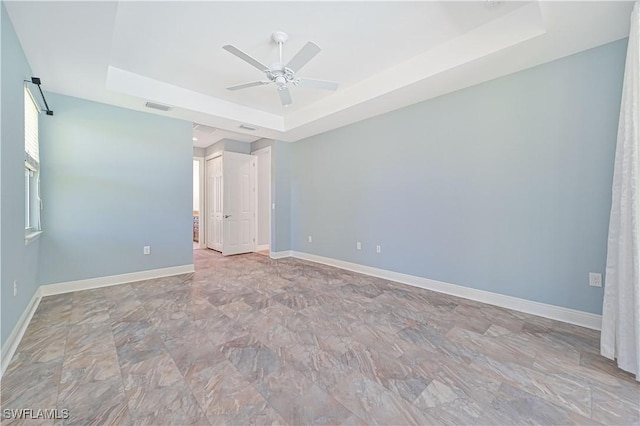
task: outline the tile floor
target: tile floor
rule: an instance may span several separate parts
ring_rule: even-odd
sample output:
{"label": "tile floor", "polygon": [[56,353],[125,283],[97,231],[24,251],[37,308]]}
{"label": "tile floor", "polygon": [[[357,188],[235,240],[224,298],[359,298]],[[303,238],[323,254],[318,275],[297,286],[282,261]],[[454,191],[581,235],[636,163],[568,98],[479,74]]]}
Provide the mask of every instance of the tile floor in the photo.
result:
{"label": "tile floor", "polygon": [[[56,424],[333,424],[639,424],[640,384],[598,354],[598,332],[312,263],[291,259],[273,260],[257,254],[225,257],[208,250],[194,251],[197,273],[43,298],[1,383],[2,408],[69,409],[69,418]],[[35,424],[50,424],[54,421],[39,421]]]}

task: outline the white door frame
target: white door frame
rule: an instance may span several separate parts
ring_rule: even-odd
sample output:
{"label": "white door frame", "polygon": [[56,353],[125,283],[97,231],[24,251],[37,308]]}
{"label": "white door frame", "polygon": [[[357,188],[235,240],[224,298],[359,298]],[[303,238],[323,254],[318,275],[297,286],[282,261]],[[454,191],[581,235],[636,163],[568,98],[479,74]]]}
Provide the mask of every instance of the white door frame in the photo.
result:
{"label": "white door frame", "polygon": [[[204,191],[205,209],[206,213],[205,225],[205,229],[208,225],[209,217],[208,213],[209,211],[209,205],[210,201],[208,196],[209,192],[207,175],[208,171],[206,169],[208,166],[208,161],[218,157],[222,157],[222,150],[214,153],[207,155],[203,158],[203,160],[205,167],[201,168],[202,178],[204,182],[204,185],[201,185],[201,191]],[[203,231],[201,227],[201,234],[203,237],[202,243],[204,244],[204,248],[208,248],[207,233],[202,234]]]}
{"label": "white door frame", "polygon": [[206,247],[206,235],[205,230],[206,226],[205,222],[207,221],[203,214],[206,210],[205,185],[206,178],[205,169],[206,161],[204,157],[193,157],[193,161],[198,161],[199,165],[199,201],[200,199],[199,207],[200,214],[199,223],[199,243],[198,248],[202,249]]}
{"label": "white door frame", "polygon": [[[256,219],[255,223],[256,247],[256,251],[267,249],[265,247],[259,246],[257,241],[258,237],[259,218],[258,197],[258,173],[256,168],[255,179],[255,185],[256,189],[255,194],[255,203]],[[271,233],[272,229],[271,224],[271,212],[272,208],[271,191],[271,172],[270,174],[268,181],[268,215],[269,241],[268,248],[271,253],[271,241],[272,237]],[[260,154],[269,153],[269,160],[272,164],[271,157],[271,147],[269,146],[251,152],[251,155],[257,156],[255,157],[259,167],[258,155]],[[269,166],[272,173],[271,168],[271,163]]]}

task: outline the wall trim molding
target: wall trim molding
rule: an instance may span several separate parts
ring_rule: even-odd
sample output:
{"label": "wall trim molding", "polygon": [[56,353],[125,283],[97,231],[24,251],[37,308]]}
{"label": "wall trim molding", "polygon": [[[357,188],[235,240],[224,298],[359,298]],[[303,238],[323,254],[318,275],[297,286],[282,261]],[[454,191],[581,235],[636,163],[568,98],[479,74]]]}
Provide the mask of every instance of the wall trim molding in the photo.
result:
{"label": "wall trim molding", "polygon": [[269,244],[263,244],[261,245],[256,245],[256,251],[260,251],[269,250],[270,246]]}
{"label": "wall trim molding", "polygon": [[281,251],[277,252],[273,251],[270,251],[269,257],[272,259],[279,259],[289,257],[296,257],[292,255],[294,254],[293,253],[290,249],[285,251]]}
{"label": "wall trim molding", "polygon": [[[380,278],[386,279],[413,286],[493,305],[547,318],[564,322],[596,330],[601,330],[601,315],[543,303],[487,291],[406,274],[368,266],[297,251],[289,251],[292,257],[313,262],[327,265]],[[285,257],[287,252],[278,252],[278,257],[270,256],[275,259]]]}
{"label": "wall trim molding", "polygon": [[40,286],[41,297],[53,295],[110,286],[145,280],[190,273],[195,271],[193,263],[185,265],[163,268],[116,275],[73,281],[44,285]]}
{"label": "wall trim molding", "polygon": [[3,376],[33,316],[42,298],[40,287],[35,292],[26,308],[23,312],[8,338],[7,339],[2,347],[0,356],[1,362],[0,378]]}

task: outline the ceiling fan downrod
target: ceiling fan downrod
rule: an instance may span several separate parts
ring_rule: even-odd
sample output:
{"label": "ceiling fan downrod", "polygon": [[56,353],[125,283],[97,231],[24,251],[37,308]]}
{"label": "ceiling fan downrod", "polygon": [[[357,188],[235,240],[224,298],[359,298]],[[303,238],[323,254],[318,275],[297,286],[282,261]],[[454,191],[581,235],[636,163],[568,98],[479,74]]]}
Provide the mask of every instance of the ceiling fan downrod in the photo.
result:
{"label": "ceiling fan downrod", "polygon": [[272,34],[272,38],[279,46],[279,62],[282,67],[284,63],[283,60],[283,47],[284,43],[288,40],[288,34],[282,31],[277,31]]}

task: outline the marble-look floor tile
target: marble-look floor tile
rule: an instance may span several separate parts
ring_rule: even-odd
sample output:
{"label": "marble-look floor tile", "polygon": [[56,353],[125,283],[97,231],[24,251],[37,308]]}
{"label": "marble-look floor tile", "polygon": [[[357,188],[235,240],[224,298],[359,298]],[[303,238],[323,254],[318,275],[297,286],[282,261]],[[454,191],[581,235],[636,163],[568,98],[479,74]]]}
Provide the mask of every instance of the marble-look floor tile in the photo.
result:
{"label": "marble-look floor tile", "polygon": [[365,377],[357,378],[347,375],[330,393],[335,399],[359,417],[369,424],[409,424],[413,425],[428,424],[434,424],[436,419],[432,418],[428,413],[409,403],[400,397],[395,395],[380,384]]}
{"label": "marble-look floor tile", "polygon": [[487,375],[492,381],[501,381],[505,384],[524,391],[539,398],[544,399],[571,411],[586,417],[591,417],[591,388],[582,386],[579,382],[560,376],[543,374],[534,369],[515,364],[501,363],[489,358],[483,360],[479,359],[469,364],[468,369],[476,374]]}
{"label": "marble-look floor tile", "polygon": [[17,349],[17,353],[25,353],[30,355],[33,362],[43,362],[60,361],[63,357],[68,334],[68,327],[50,327],[43,330],[35,329],[33,335],[27,333],[20,343]]}
{"label": "marble-look floor tile", "polygon": [[484,411],[482,420],[478,423],[503,424],[538,424],[542,425],[561,424],[576,424],[583,425],[598,424],[598,422],[589,418],[573,412],[565,410],[545,400],[513,387],[506,384],[502,384],[492,404]]}
{"label": "marble-look floor tile", "polygon": [[280,370],[283,366],[282,361],[278,356],[276,352],[263,344],[263,343],[251,336],[248,335],[225,343],[222,347],[222,351],[233,365],[250,381],[254,381],[269,375],[274,372]]}
{"label": "marble-look floor tile", "polygon": [[23,357],[17,356],[18,360],[11,360],[20,363],[15,367],[10,365],[2,378],[0,389],[0,398],[3,409],[38,408],[48,409],[56,407],[58,388],[60,382],[62,370],[62,360],[46,362],[36,362],[29,359],[19,360]]}
{"label": "marble-look floor tile", "polygon": [[90,355],[84,352],[69,354],[65,357],[62,369],[62,374],[60,383],[63,384],[70,382],[80,382],[85,383],[115,379],[120,379],[120,368],[115,347],[101,353],[94,353]]}
{"label": "marble-look floor tile", "polygon": [[495,360],[505,363],[513,363],[528,366],[532,366],[535,355],[526,350],[524,345],[513,344],[509,341],[500,337],[484,336],[472,331],[455,326],[446,335],[447,340],[455,343],[467,349],[477,356],[489,357]]}
{"label": "marble-look floor tile", "polygon": [[[483,413],[483,409],[481,403],[465,393],[463,390],[456,387],[450,382],[446,383],[437,376],[417,398],[413,403],[421,410],[441,419],[446,423],[455,424],[474,424],[479,423]],[[488,390],[486,392],[492,394]]]}
{"label": "marble-look floor tile", "polygon": [[636,393],[636,399],[621,398],[618,394],[613,393],[597,388],[592,388],[592,419],[603,424],[636,425],[640,425],[640,395]]}
{"label": "marble-look floor tile", "polygon": [[[35,424],[201,425],[300,424],[418,424],[640,424],[640,386],[633,376],[618,369],[614,362],[599,356],[599,333],[588,329],[293,258],[274,260],[256,253],[226,257],[209,250],[196,250],[193,257],[197,272],[43,298],[0,384],[1,409],[23,408],[68,409],[71,417]],[[3,420],[2,424],[31,424],[23,421]]]}
{"label": "marble-look floor tile", "polygon": [[165,341],[165,346],[180,371],[184,374],[194,364],[201,361],[216,362],[227,358],[221,351],[221,346],[213,344],[204,333],[199,330],[195,329],[179,338]]}
{"label": "marble-look floor tile", "polygon": [[61,384],[57,404],[59,408],[68,410],[69,418],[63,420],[62,424],[75,424],[79,425],[90,424],[130,424],[130,419],[126,399],[123,393],[121,379],[118,377],[106,380],[85,382],[81,381],[71,381]]}
{"label": "marble-look floor tile", "polygon": [[186,385],[151,389],[139,389],[128,396],[128,406],[134,425],[182,425],[186,424],[193,425],[208,425],[209,423],[203,411]]}
{"label": "marble-look floor tile", "polygon": [[167,352],[159,355],[146,359],[134,364],[126,363],[122,368],[122,380],[125,392],[129,393],[134,392],[140,389],[151,389],[169,387],[181,384],[184,379],[171,356]]}

